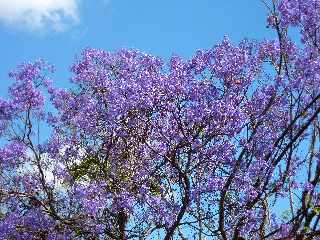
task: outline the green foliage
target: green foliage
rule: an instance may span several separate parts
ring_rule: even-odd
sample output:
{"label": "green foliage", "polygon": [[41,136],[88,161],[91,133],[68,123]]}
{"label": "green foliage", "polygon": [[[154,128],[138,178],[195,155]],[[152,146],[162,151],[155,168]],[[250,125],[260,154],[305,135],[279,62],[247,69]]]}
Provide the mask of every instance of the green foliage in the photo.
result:
{"label": "green foliage", "polygon": [[320,213],[320,206],[317,206],[313,208],[313,210],[318,216]]}
{"label": "green foliage", "polygon": [[308,228],[307,226],[303,228],[304,232],[309,232],[311,230],[309,226]]}
{"label": "green foliage", "polygon": [[99,177],[99,173],[101,170],[101,165],[99,159],[95,156],[88,156],[82,160],[79,164],[75,164],[71,166],[70,171],[70,173],[75,180],[79,180],[84,177],[88,177],[90,179],[96,179]]}
{"label": "green foliage", "polygon": [[161,188],[159,184],[155,182],[151,182],[150,185],[150,191],[153,195],[158,196],[161,194]]}
{"label": "green foliage", "polygon": [[117,170],[116,179],[109,178],[110,164],[107,162],[101,162],[97,156],[88,156],[82,159],[80,163],[74,164],[70,167],[69,171],[72,177],[77,181],[85,179],[90,180],[107,180],[108,184],[107,184],[109,191],[113,192],[117,192],[119,187],[119,183],[129,183],[132,177],[132,173],[120,167]]}

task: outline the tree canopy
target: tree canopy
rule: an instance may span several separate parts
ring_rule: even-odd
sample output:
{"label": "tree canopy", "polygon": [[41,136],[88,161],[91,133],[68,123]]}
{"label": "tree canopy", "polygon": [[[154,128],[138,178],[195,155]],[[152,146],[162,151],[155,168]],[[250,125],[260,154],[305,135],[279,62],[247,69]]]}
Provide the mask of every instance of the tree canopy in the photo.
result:
{"label": "tree canopy", "polygon": [[[52,80],[53,67],[42,60],[22,64],[9,74],[13,81],[6,99],[0,98],[0,136],[4,144],[0,149],[0,239],[166,239],[320,239],[320,127],[319,123],[320,103],[320,0],[283,0],[266,2],[266,8],[269,12],[268,25],[276,34],[276,39],[259,41],[246,39],[235,45],[226,37],[211,49],[198,51],[189,60],[175,55],[167,63],[160,58],[133,49],[124,49],[114,52],[87,48],[72,65],[71,87],[67,89],[57,88]],[[40,142],[40,126],[44,124],[50,127],[50,135],[46,141]],[[299,40],[290,30],[300,30]]]}

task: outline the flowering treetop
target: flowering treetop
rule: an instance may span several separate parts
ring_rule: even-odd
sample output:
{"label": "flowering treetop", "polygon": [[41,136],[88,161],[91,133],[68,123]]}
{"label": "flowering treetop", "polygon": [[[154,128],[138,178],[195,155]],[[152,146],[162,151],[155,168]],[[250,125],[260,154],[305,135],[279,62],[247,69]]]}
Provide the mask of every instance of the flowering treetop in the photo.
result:
{"label": "flowering treetop", "polygon": [[[22,64],[9,75],[13,80],[8,99],[0,99],[0,136],[8,143],[0,149],[0,206],[0,239],[151,239],[158,237],[164,239],[313,239],[320,236],[320,198],[319,189],[320,175],[319,144],[320,80],[319,41],[318,32],[320,4],[319,0],[283,0],[266,5],[269,10],[268,24],[277,34],[277,39],[258,42],[245,40],[234,46],[228,38],[206,51],[198,51],[189,61],[174,55],[167,64],[162,59],[134,50],[123,49],[113,53],[95,49],[85,49],[80,58],[71,66],[73,87],[69,89],[57,89],[49,77],[54,68],[43,61]],[[39,125],[44,121],[53,129],[49,139],[43,143],[39,142]],[[295,43],[287,32],[290,27],[300,28],[302,43]],[[44,97],[48,95],[54,111],[49,112]],[[284,201],[287,205],[281,215],[277,204]]]}

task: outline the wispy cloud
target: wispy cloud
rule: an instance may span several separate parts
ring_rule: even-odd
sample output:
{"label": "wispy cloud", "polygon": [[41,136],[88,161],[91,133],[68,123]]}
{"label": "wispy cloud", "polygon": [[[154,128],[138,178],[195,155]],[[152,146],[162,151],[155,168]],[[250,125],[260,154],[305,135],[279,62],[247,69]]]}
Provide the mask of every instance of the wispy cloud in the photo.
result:
{"label": "wispy cloud", "polygon": [[79,0],[0,0],[0,21],[6,25],[33,31],[40,31],[46,29],[51,29],[57,31],[64,31],[71,25],[77,24],[79,20],[78,6]]}

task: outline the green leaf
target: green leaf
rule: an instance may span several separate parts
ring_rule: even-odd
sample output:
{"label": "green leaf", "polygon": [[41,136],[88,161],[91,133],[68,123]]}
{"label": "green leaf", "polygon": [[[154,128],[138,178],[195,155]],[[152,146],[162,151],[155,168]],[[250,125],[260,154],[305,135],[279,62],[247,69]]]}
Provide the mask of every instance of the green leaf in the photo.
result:
{"label": "green leaf", "polygon": [[100,163],[98,158],[94,156],[89,156],[85,158],[78,164],[75,164],[71,167],[70,172],[71,175],[77,180],[81,179],[81,178],[86,176],[92,179],[96,177],[98,172]]}
{"label": "green leaf", "polygon": [[310,230],[310,228],[309,227],[305,227],[302,229],[306,232],[309,232]]}
{"label": "green leaf", "polygon": [[159,184],[154,182],[151,182],[150,185],[150,191],[153,195],[157,196],[161,194],[161,188]]}
{"label": "green leaf", "polygon": [[318,207],[314,207],[313,210],[316,214],[320,214],[320,206],[316,206]]}

